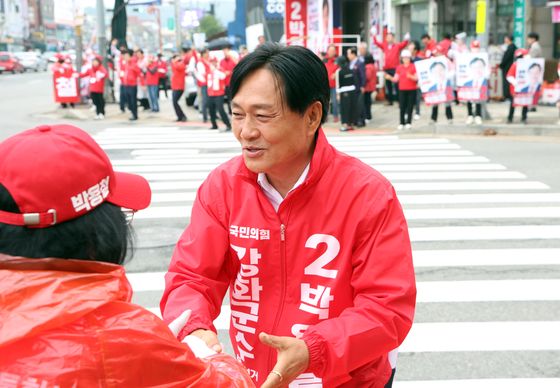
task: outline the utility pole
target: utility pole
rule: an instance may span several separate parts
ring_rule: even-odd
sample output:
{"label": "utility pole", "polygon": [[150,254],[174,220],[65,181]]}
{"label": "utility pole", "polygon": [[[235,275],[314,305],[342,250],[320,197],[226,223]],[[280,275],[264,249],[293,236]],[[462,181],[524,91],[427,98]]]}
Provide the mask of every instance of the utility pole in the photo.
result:
{"label": "utility pole", "polygon": [[[106,36],[105,13],[105,8],[103,0],[96,0],[97,26],[97,34],[98,48],[99,54],[102,58],[102,62],[103,66],[107,69],[107,40]],[[109,97],[113,95],[108,78],[105,78],[104,98],[108,101]]]}
{"label": "utility pole", "polygon": [[176,44],[176,48],[179,52],[182,46],[182,36],[180,27],[181,25],[180,17],[181,5],[181,1],[179,0],[174,0],[175,10],[175,26]]}

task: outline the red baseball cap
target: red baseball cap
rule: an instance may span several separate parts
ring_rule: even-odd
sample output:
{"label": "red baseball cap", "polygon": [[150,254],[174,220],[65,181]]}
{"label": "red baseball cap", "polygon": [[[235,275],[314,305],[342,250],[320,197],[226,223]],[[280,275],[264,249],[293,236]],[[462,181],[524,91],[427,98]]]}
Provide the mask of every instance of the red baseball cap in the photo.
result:
{"label": "red baseball cap", "polygon": [[521,48],[517,48],[519,49],[515,50],[514,55],[515,58],[520,57],[526,56],[529,52],[527,49]]}
{"label": "red baseball cap", "polygon": [[480,42],[477,40],[473,40],[470,45],[471,48],[480,48]]}
{"label": "red baseball cap", "polygon": [[0,223],[37,228],[44,228],[79,217],[91,211],[105,201],[127,209],[140,210],[149,206],[151,199],[151,190],[145,178],[135,174],[115,172],[107,155],[88,133],[72,125],[44,125],[20,133],[7,139],[0,144],[0,182],[10,194],[22,213],[12,213],[0,210]]}

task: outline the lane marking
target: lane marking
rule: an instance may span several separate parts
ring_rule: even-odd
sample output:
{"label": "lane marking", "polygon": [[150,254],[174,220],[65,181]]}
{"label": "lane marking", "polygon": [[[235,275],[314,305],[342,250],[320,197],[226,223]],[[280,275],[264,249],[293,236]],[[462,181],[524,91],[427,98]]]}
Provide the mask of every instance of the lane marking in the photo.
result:
{"label": "lane marking", "polygon": [[483,240],[528,240],[551,239],[558,239],[560,236],[560,225],[517,225],[513,226],[455,226],[433,227],[409,228],[410,239],[414,242],[437,241],[460,241]]}
{"label": "lane marking", "polygon": [[560,265],[560,249],[552,248],[545,248],[541,249],[492,249],[438,250],[413,250],[414,265],[416,268],[425,267],[486,266],[510,266],[529,265],[533,266],[540,265]]}
{"label": "lane marking", "polygon": [[560,218],[560,207],[488,207],[484,208],[447,208],[417,209],[405,209],[404,212],[406,220],[422,220],[461,219],[488,219],[511,218]]}

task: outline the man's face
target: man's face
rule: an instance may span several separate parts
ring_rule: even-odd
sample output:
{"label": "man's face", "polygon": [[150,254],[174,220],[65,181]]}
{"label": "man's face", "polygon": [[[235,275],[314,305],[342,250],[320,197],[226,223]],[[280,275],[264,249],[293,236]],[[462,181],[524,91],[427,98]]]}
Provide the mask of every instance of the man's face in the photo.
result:
{"label": "man's face", "polygon": [[528,71],[529,75],[529,79],[531,84],[534,85],[536,85],[540,83],[541,81],[541,70],[536,66],[534,66]]}
{"label": "man's face", "polygon": [[301,165],[302,161],[306,159],[313,141],[315,128],[311,130],[306,120],[307,116],[292,111],[283,103],[279,92],[276,87],[270,87],[277,84],[273,75],[268,69],[257,69],[244,80],[232,101],[232,109],[233,117],[232,126],[234,135],[241,144],[243,158],[248,169],[252,172],[281,175],[292,169],[294,165]]}
{"label": "man's face", "polygon": [[389,33],[386,36],[386,42],[390,44],[393,43],[394,39],[394,38],[393,34]]}
{"label": "man's face", "polygon": [[337,54],[336,48],[332,46],[329,46],[327,50],[327,57],[330,58],[335,58]]}
{"label": "man's face", "polygon": [[421,41],[424,46],[426,46],[428,43],[428,39],[426,38],[422,38]]}
{"label": "man's face", "polygon": [[432,69],[432,73],[437,83],[442,82],[446,79],[445,69],[443,65],[437,65]]}
{"label": "man's face", "polygon": [[359,52],[360,56],[365,57],[363,56],[367,55],[367,46],[363,45],[360,45],[359,50]]}
{"label": "man's face", "polygon": [[225,48],[222,50],[225,57],[228,58],[230,55],[230,49],[226,47],[227,48]]}
{"label": "man's face", "polygon": [[414,43],[412,43],[408,45],[407,48],[413,55],[416,53],[416,48]]}
{"label": "man's face", "polygon": [[348,49],[347,52],[347,57],[349,60],[350,61],[354,60],[356,57],[352,51],[350,50],[352,49]]}

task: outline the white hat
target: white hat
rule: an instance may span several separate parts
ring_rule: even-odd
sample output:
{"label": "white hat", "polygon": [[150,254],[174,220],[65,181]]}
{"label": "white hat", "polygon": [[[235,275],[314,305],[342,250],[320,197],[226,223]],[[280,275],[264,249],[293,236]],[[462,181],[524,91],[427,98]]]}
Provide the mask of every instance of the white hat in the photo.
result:
{"label": "white hat", "polygon": [[407,49],[403,49],[405,50],[402,50],[400,55],[402,59],[404,57],[408,57],[410,58],[412,57],[411,52]]}

